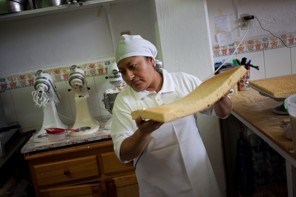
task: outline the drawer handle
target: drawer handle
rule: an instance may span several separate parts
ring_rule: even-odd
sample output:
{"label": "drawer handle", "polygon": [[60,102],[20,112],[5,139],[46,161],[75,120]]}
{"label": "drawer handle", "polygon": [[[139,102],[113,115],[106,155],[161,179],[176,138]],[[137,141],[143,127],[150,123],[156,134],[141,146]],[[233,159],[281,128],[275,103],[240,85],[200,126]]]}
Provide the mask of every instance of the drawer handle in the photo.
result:
{"label": "drawer handle", "polygon": [[99,193],[100,189],[99,186],[91,186],[92,193],[95,194]]}
{"label": "drawer handle", "polygon": [[66,176],[70,176],[71,174],[72,173],[68,170],[64,170],[64,175]]}

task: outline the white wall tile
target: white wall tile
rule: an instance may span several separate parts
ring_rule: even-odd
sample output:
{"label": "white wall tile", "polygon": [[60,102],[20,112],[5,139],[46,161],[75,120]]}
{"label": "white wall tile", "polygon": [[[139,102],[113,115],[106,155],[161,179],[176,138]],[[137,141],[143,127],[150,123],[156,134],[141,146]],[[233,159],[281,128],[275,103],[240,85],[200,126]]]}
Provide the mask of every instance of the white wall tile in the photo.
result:
{"label": "white wall tile", "polygon": [[42,108],[37,107],[33,101],[32,92],[35,89],[32,87],[27,87],[23,88],[15,89],[11,90],[12,99],[14,103],[16,116],[18,121],[21,125],[24,130],[37,129],[41,127],[43,120],[43,113]]}
{"label": "white wall tile", "polygon": [[[5,122],[8,123],[19,121],[17,119],[14,103],[12,99],[11,90],[6,90],[0,94],[0,102],[3,104],[0,107],[3,107],[5,119],[6,119]],[[4,121],[3,119],[2,121]]]}
{"label": "white wall tile", "polygon": [[268,50],[264,51],[265,64],[266,76],[267,78],[272,77],[281,76],[291,74],[291,66],[292,66],[290,53],[290,49],[286,48],[277,48],[279,49]]}
{"label": "white wall tile", "polygon": [[291,48],[291,58],[292,64],[291,62],[292,66],[292,73],[295,74],[296,74],[296,48]]}

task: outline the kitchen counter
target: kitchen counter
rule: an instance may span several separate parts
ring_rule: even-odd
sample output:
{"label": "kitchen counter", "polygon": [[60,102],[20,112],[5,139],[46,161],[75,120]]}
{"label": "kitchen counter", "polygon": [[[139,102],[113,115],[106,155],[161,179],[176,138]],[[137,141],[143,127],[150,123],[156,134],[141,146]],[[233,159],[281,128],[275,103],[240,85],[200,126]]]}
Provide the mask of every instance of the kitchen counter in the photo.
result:
{"label": "kitchen counter", "polygon": [[107,130],[103,128],[91,134],[87,135],[76,136],[72,136],[69,134],[67,134],[66,138],[62,140],[58,141],[51,141],[46,137],[42,138],[42,141],[38,142],[33,141],[34,135],[28,140],[26,144],[22,147],[21,152],[23,154],[37,151],[53,149],[54,148],[62,147],[71,145],[80,144],[87,142],[98,141],[102,140],[111,139],[110,132],[110,130]]}
{"label": "kitchen counter", "polygon": [[284,123],[289,121],[289,115],[278,115],[272,112],[274,108],[282,104],[282,102],[276,101],[269,97],[263,96],[258,92],[252,89],[245,91],[241,91],[237,94],[231,95],[231,97],[233,104],[233,110],[232,114],[247,127],[262,139],[268,144],[284,158],[286,162],[286,168],[288,191],[289,197],[296,196],[296,189],[295,191],[296,183],[295,173],[296,161],[296,151],[293,151],[293,142],[287,138],[284,134],[284,129],[281,127]]}

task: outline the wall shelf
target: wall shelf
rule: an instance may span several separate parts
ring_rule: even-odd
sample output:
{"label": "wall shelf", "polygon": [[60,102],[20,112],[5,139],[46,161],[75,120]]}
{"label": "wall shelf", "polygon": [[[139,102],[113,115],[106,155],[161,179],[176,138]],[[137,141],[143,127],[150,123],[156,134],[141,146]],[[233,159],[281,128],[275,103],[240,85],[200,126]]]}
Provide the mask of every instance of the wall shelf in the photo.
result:
{"label": "wall shelf", "polygon": [[36,9],[28,10],[15,13],[11,13],[2,15],[0,15],[0,22],[4,21],[8,21],[21,19],[30,18],[38,16],[49,15],[64,12],[73,11],[81,9],[89,8],[103,5],[103,4],[112,2],[117,1],[115,2],[120,2],[120,0],[91,0],[80,3],[72,4],[69,5],[65,4],[65,5],[49,7]]}

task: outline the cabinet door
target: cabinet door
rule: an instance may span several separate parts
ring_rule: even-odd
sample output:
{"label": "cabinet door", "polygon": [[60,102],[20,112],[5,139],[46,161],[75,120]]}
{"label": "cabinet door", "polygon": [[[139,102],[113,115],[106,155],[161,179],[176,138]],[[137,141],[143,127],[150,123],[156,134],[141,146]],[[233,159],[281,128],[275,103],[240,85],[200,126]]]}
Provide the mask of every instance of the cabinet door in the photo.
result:
{"label": "cabinet door", "polygon": [[107,188],[108,192],[108,197],[139,197],[139,189],[136,178],[135,174],[130,174],[128,175],[122,176],[113,178],[106,183]]}
{"label": "cabinet door", "polygon": [[102,153],[101,156],[102,167],[102,171],[105,175],[109,175],[121,173],[133,170],[133,164],[131,163],[124,164],[119,161],[114,152],[110,152],[106,153]]}
{"label": "cabinet door", "polygon": [[57,162],[46,163],[33,166],[34,173],[36,176],[37,184],[40,186],[55,184],[59,184],[89,178],[99,177],[99,171],[98,167],[97,158],[94,154],[93,156],[88,156],[74,159],[61,161]]}
{"label": "cabinet door", "polygon": [[75,196],[92,197],[103,197],[103,196],[100,183],[96,183],[98,184],[88,184],[73,186],[68,186],[64,187],[54,188],[49,189],[41,190],[41,196],[44,197],[71,197]]}

